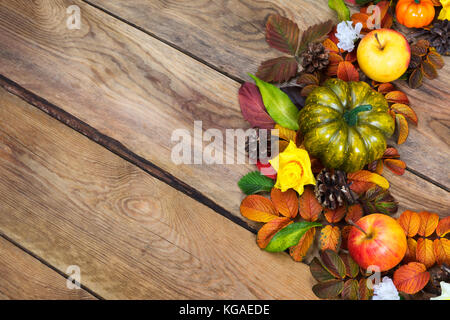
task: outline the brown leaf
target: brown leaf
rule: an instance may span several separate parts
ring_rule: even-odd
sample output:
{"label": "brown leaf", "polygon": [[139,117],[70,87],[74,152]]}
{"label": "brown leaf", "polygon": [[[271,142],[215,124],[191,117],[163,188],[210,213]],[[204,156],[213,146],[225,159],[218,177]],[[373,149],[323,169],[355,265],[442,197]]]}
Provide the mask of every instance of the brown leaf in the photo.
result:
{"label": "brown leaf", "polygon": [[306,86],[302,89],[301,94],[302,96],[307,97],[312,91],[313,90],[319,86],[316,85],[308,85]]}
{"label": "brown leaf", "polygon": [[401,114],[395,114],[396,126],[397,127],[398,137],[397,144],[403,144],[406,140],[409,134],[409,129],[407,121],[405,117]]}
{"label": "brown leaf", "polygon": [[345,81],[359,81],[359,74],[354,65],[348,61],[344,61],[339,63],[337,71],[337,77],[342,80]]}
{"label": "brown leaf", "polygon": [[416,43],[412,45],[411,46],[411,54],[414,55],[422,57],[426,55],[428,51],[429,46],[429,42],[427,41],[423,41],[423,40],[421,41]]}
{"label": "brown leaf", "polygon": [[432,213],[424,211],[418,213],[421,220],[420,226],[418,232],[419,235],[423,237],[427,237],[431,235],[436,229],[438,225],[439,221],[439,217],[436,213]]}
{"label": "brown leaf", "polygon": [[260,65],[256,74],[257,77],[264,81],[274,83],[280,83],[288,81],[296,75],[298,68],[298,63],[294,57],[279,57],[265,61]]}
{"label": "brown leaf", "polygon": [[393,147],[390,147],[388,146],[385,151],[383,155],[383,159],[400,158],[400,156],[397,149]]}
{"label": "brown leaf", "polygon": [[428,268],[429,268],[435,264],[436,260],[433,247],[433,243],[431,240],[424,238],[420,238],[417,240],[416,255],[416,261],[422,263]]}
{"label": "brown leaf", "polygon": [[282,192],[279,188],[272,188],[271,193],[271,199],[275,207],[280,214],[284,216],[292,219],[296,217],[298,212],[298,200],[297,193],[292,189],[287,190],[286,192]]}
{"label": "brown leaf", "polygon": [[433,248],[436,260],[436,262],[440,265],[444,264],[450,265],[450,240],[445,238],[440,238],[442,239],[435,239],[433,243]]}
{"label": "brown leaf", "polygon": [[317,257],[314,257],[312,261],[309,266],[310,267],[310,271],[312,275],[318,282],[322,282],[330,280],[335,279],[335,276],[327,270]]}
{"label": "brown leaf", "polygon": [[272,202],[268,199],[262,196],[258,195],[252,195],[245,197],[240,206],[241,214],[245,217],[251,220],[259,222],[268,222],[278,217],[277,211],[275,207]]}
{"label": "brown leaf", "polygon": [[392,105],[391,108],[395,113],[400,113],[402,114],[409,119],[415,124],[417,125],[418,121],[418,118],[416,114],[413,109],[409,106],[405,104],[402,104],[396,103]]}
{"label": "brown leaf", "polygon": [[347,213],[345,219],[345,220],[348,224],[349,221],[351,221],[355,223],[363,216],[363,210],[361,205],[359,204],[355,204],[350,206],[347,208]]}
{"label": "brown leaf", "polygon": [[411,74],[408,81],[409,86],[413,89],[416,89],[422,86],[423,82],[423,73],[421,68],[416,68]]}
{"label": "brown leaf", "polygon": [[263,249],[266,248],[269,243],[275,234],[282,229],[293,222],[292,220],[286,217],[278,217],[274,219],[265,224],[258,232],[257,237],[257,243],[259,247]]}
{"label": "brown leaf", "polygon": [[286,18],[275,14],[271,14],[268,18],[266,25],[266,40],[268,44],[272,47],[285,53],[288,53],[292,55],[296,55],[297,51],[297,47],[299,42],[299,33],[300,31],[296,23]]}
{"label": "brown leaf", "polygon": [[317,220],[322,210],[322,207],[315,196],[313,191],[310,187],[306,187],[299,199],[299,207],[301,216],[304,220],[313,222]]}
{"label": "brown leaf", "polygon": [[355,278],[358,276],[359,272],[359,265],[351,258],[350,254],[346,253],[347,254],[341,253],[340,256],[346,268],[346,276],[351,278]]}
{"label": "brown leaf", "polygon": [[381,83],[378,88],[378,92],[382,93],[383,94],[387,94],[387,93],[395,90],[395,88],[393,84],[391,83]]}
{"label": "brown leaf", "polygon": [[336,252],[332,250],[328,249],[323,251],[322,250],[319,254],[323,265],[326,269],[329,272],[335,276],[336,278],[341,279],[345,278],[345,273],[346,271],[344,262],[342,260]]}
{"label": "brown leaf", "polygon": [[365,278],[361,278],[359,282],[359,286],[360,300],[370,300],[373,295],[373,290],[369,289],[368,285],[367,287],[367,283],[368,279]]}
{"label": "brown leaf", "polygon": [[405,171],[406,167],[406,163],[404,161],[397,159],[386,159],[385,158],[384,163],[386,166],[388,168],[394,173],[398,175],[403,175]]}
{"label": "brown leaf", "polygon": [[415,239],[411,238],[407,238],[407,248],[406,253],[403,260],[406,263],[413,262],[417,262],[416,256],[417,242]]}
{"label": "brown leaf", "polygon": [[421,67],[424,76],[431,80],[436,79],[438,76],[436,69],[432,64],[427,61],[423,61]]}
{"label": "brown leaf", "polygon": [[410,104],[409,100],[405,93],[401,91],[395,90],[397,91],[392,91],[386,94],[385,97],[388,101],[388,102],[395,103]]}
{"label": "brown leaf", "polygon": [[340,54],[335,52],[330,52],[329,55],[329,65],[337,65],[344,61],[344,60]]}
{"label": "brown leaf", "polygon": [[333,27],[334,23],[330,20],[313,25],[303,32],[301,38],[299,47],[296,54],[300,54],[307,49],[309,43],[318,41],[322,42]]}
{"label": "brown leaf", "polygon": [[301,85],[319,85],[319,78],[314,74],[302,73],[297,80],[297,83]]}
{"label": "brown leaf", "polygon": [[329,77],[333,77],[337,75],[338,68],[338,64],[332,64],[330,65],[329,65],[327,69],[326,74]]}
{"label": "brown leaf", "polygon": [[422,263],[414,262],[402,266],[396,270],[394,274],[393,281],[398,290],[408,294],[414,294],[418,292],[423,289],[430,279],[430,273],[426,271],[426,267]]}
{"label": "brown leaf", "polygon": [[414,237],[418,232],[420,227],[421,221],[419,214],[415,212],[408,210],[407,210],[402,213],[398,219],[398,222],[405,232],[405,234],[409,237]]}
{"label": "brown leaf", "polygon": [[320,232],[319,243],[319,249],[323,251],[328,249],[336,252],[340,249],[339,248],[341,241],[340,229],[336,226],[326,225],[328,226],[323,227]]}
{"label": "brown leaf", "polygon": [[437,52],[435,51],[431,51],[428,53],[427,60],[430,64],[431,64],[437,69],[441,69],[443,68],[445,64],[443,59],[441,55]]}
{"label": "brown leaf", "polygon": [[338,208],[333,210],[333,209],[326,208],[324,213],[326,220],[330,223],[336,223],[343,219],[346,213],[346,207],[344,206]]}
{"label": "brown leaf", "polygon": [[348,225],[346,226],[344,226],[341,231],[341,248],[347,250],[348,248],[348,237],[350,232],[352,228],[352,226]]}
{"label": "brown leaf", "polygon": [[359,284],[357,280],[353,279],[349,279],[344,283],[344,287],[341,294],[342,299],[347,300],[358,300],[360,299],[359,292]]}
{"label": "brown leaf", "polygon": [[436,229],[436,233],[439,237],[443,237],[447,235],[450,231],[450,216],[443,218],[440,220]]}
{"label": "brown leaf", "polygon": [[308,251],[312,244],[313,244],[316,232],[316,228],[311,228],[304,234],[297,245],[289,248],[290,254],[292,258],[296,261],[301,262],[306,255]]}
{"label": "brown leaf", "polygon": [[331,299],[337,297],[342,291],[344,286],[344,282],[341,280],[329,280],[327,281],[318,283],[313,286],[312,289],[315,295],[321,299]]}
{"label": "brown leaf", "polygon": [[353,63],[357,61],[357,57],[356,50],[351,51],[353,52],[348,52],[345,57],[345,61],[349,61],[347,62]]}

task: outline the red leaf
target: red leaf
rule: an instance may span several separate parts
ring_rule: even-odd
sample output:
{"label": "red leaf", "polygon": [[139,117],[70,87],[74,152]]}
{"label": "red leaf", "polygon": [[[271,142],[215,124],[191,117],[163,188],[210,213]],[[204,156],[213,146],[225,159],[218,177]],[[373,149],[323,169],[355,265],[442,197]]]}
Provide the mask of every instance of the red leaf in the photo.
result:
{"label": "red leaf", "polygon": [[385,94],[389,92],[394,91],[395,89],[394,85],[390,83],[381,83],[378,88],[378,92]]}
{"label": "red leaf", "polygon": [[265,107],[263,103],[261,95],[257,86],[252,83],[245,82],[239,90],[239,100],[241,109],[244,119],[248,121],[253,127],[257,127],[265,129],[271,129],[274,127],[275,123],[266,111]]}
{"label": "red leaf", "polygon": [[287,82],[296,75],[298,68],[298,64],[295,57],[279,57],[272,59],[268,60],[262,63],[258,69],[256,76],[264,81],[268,82],[277,83]]}
{"label": "red leaf", "polygon": [[300,214],[303,219],[312,222],[317,220],[322,210],[322,206],[320,205],[311,188],[307,187],[303,193],[300,197],[299,202]]}
{"label": "red leaf", "polygon": [[297,52],[297,48],[299,41],[299,29],[296,23],[286,18],[279,15],[272,14],[268,18],[266,25],[266,40],[268,44],[272,47],[285,53],[289,53],[294,56]]}
{"label": "red leaf", "polygon": [[363,216],[363,210],[361,205],[359,204],[355,204],[353,205],[352,205],[347,208],[347,213],[345,219],[346,222],[349,222],[350,220],[355,223]]}
{"label": "red leaf", "polygon": [[418,118],[416,114],[413,109],[409,106],[405,104],[402,104],[396,103],[392,105],[391,108],[395,113],[400,113],[402,114],[409,119],[415,124],[417,125],[418,121]]}
{"label": "red leaf", "polygon": [[385,158],[384,163],[386,166],[388,168],[394,173],[398,175],[403,175],[405,171],[406,167],[406,163],[404,161],[397,159],[386,159]]}
{"label": "red leaf", "polygon": [[330,223],[336,223],[340,221],[345,216],[346,212],[346,208],[345,205],[334,210],[326,208],[324,213],[326,220]]}
{"label": "red leaf", "polygon": [[359,81],[359,74],[353,64],[347,61],[344,61],[339,63],[337,71],[337,77],[342,80],[347,81]]}
{"label": "red leaf", "polygon": [[407,96],[404,92],[400,91],[396,90],[398,91],[392,91],[386,94],[385,98],[389,101],[387,102],[396,103],[406,104],[408,105],[410,104],[409,100]]}
{"label": "red leaf", "polygon": [[344,61],[344,60],[340,54],[335,52],[330,52],[329,55],[329,65],[338,65],[339,63]]}
{"label": "red leaf", "polygon": [[356,62],[357,60],[357,56],[356,52],[358,51],[354,50],[351,52],[347,53],[346,58],[345,56],[345,61],[347,61],[351,63]]}

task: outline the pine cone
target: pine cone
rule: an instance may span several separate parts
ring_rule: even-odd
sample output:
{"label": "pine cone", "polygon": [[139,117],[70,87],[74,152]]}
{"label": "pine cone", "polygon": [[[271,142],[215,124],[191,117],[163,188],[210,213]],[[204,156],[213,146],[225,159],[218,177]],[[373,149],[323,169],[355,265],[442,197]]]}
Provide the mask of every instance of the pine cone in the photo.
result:
{"label": "pine cone", "polygon": [[438,53],[442,55],[450,55],[450,25],[449,20],[437,20],[433,25],[433,26],[430,30],[426,30],[422,31],[425,39],[429,41],[431,46],[435,48]]}
{"label": "pine cone", "polygon": [[315,189],[315,195],[319,202],[322,206],[333,210],[347,203],[347,205],[351,205],[355,203],[357,199],[357,195],[351,190],[347,180],[345,172],[338,170],[332,170],[324,169],[317,175],[317,181]]}
{"label": "pine cone", "polygon": [[326,49],[322,43],[310,43],[306,51],[302,55],[303,60],[302,63],[303,70],[307,73],[313,73],[321,70],[327,67],[329,63],[329,55]]}
{"label": "pine cone", "polygon": [[[251,159],[256,159],[265,160],[271,157],[271,150],[272,136],[270,130],[260,129],[256,129],[247,137],[245,145],[245,149]],[[266,137],[267,143],[263,143],[261,140],[262,136]],[[262,131],[259,130],[264,130],[268,133],[262,135]]]}

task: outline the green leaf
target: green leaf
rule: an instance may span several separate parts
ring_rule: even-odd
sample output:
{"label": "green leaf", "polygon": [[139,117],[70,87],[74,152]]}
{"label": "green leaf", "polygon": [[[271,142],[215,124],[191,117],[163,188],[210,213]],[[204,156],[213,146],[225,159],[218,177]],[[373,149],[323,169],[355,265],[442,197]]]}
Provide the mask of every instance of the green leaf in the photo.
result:
{"label": "green leaf", "polygon": [[344,287],[344,281],[340,280],[328,280],[330,281],[321,282],[317,284],[312,287],[312,290],[316,296],[322,299],[331,299],[337,297],[342,291]]}
{"label": "green leaf", "polygon": [[274,181],[271,179],[263,175],[259,171],[255,171],[249,173],[241,178],[238,185],[244,194],[249,195],[264,191],[270,192],[274,185]]}
{"label": "green leaf", "polygon": [[335,279],[335,277],[329,272],[325,268],[317,257],[314,257],[314,258],[310,264],[310,271],[312,275],[318,282],[322,282]]}
{"label": "green leaf", "polygon": [[344,263],[346,270],[346,276],[350,277],[351,278],[355,278],[358,276],[359,272],[360,269],[358,264],[354,261],[348,253],[346,254],[340,254],[340,256],[342,260]]}
{"label": "green leaf", "polygon": [[346,269],[345,265],[343,261],[335,251],[328,249],[320,252],[320,256],[324,267],[325,267],[327,271],[334,275],[336,278],[340,278],[341,279],[345,278],[346,270]]}
{"label": "green leaf", "polygon": [[346,4],[345,4],[343,0],[329,0],[328,3],[329,7],[337,12],[339,20],[342,21],[349,21],[350,19],[350,11]]}
{"label": "green leaf", "polygon": [[269,252],[279,252],[283,251],[292,246],[297,245],[301,238],[308,230],[312,228],[321,226],[321,224],[316,222],[300,221],[289,225],[277,232],[271,240],[265,250]]}
{"label": "green leaf", "polygon": [[298,122],[298,116],[299,110],[293,103],[290,99],[289,96],[277,87],[260,79],[250,73],[249,76],[253,78],[261,93],[263,100],[265,106],[267,111],[274,121],[283,127],[293,130],[297,131],[299,129]]}

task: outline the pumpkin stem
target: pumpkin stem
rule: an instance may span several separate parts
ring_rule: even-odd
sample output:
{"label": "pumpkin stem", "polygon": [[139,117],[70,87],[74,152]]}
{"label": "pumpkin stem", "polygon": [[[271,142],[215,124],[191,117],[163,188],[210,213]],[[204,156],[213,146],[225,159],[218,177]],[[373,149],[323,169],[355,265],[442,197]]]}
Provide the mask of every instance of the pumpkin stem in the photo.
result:
{"label": "pumpkin stem", "polygon": [[357,116],[359,112],[369,111],[372,110],[372,106],[370,105],[361,105],[351,110],[345,112],[343,116],[348,125],[352,126],[356,125],[357,121]]}

